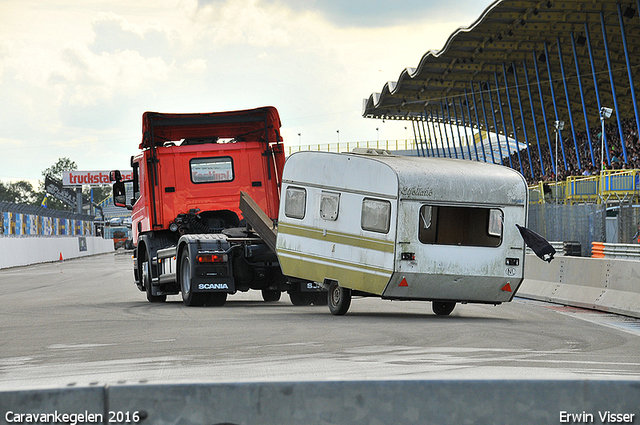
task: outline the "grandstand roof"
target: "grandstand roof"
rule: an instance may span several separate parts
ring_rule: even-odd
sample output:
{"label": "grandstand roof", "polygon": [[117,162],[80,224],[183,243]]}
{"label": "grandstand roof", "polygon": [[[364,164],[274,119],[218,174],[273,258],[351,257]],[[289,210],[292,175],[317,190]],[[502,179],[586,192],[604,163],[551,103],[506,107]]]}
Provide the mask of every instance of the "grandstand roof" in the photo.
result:
{"label": "grandstand roof", "polygon": [[[525,128],[532,144],[536,143],[534,127],[543,135],[545,122],[552,127],[553,120],[560,119],[570,126],[567,96],[570,102],[574,128],[578,131],[600,125],[599,108],[593,76],[595,71],[601,106],[613,108],[621,119],[635,116],[628,69],[637,88],[640,84],[639,67],[640,59],[640,0],[622,2],[614,0],[565,0],[559,1],[499,0],[492,3],[471,26],[458,29],[450,36],[442,50],[427,52],[420,60],[416,68],[407,68],[400,73],[397,82],[386,83],[380,93],[373,93],[363,103],[363,115],[368,118],[426,120],[461,123],[467,113],[466,104],[470,104],[470,115],[466,116],[466,125],[471,121],[477,127],[474,106],[480,108],[480,127],[486,128],[481,107],[490,118],[493,112],[504,111],[506,132],[499,117],[497,126],[489,117],[488,130],[513,137],[514,130],[508,110],[513,110],[517,138],[522,142]],[[628,68],[623,43],[621,20],[624,25],[630,63]],[[537,81],[539,77],[545,111],[543,116]],[[579,81],[581,85],[588,124],[585,124]],[[611,79],[614,83],[617,103],[613,99]],[[534,104],[535,120],[530,105],[530,94]],[[581,78],[577,79],[576,58]],[[447,112],[446,105],[457,107]],[[606,30],[606,41],[603,36],[603,23]],[[484,102],[478,97],[482,91]]]}

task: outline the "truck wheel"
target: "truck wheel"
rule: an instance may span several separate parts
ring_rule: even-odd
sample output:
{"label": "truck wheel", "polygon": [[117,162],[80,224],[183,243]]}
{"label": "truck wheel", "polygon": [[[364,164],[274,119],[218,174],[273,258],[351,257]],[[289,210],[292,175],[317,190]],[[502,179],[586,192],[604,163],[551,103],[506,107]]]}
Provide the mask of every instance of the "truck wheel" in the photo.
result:
{"label": "truck wheel", "polygon": [[281,296],[281,292],[277,290],[262,290],[262,296],[264,301],[267,302],[275,302],[280,300]]}
{"label": "truck wheel", "polygon": [[455,307],[456,303],[454,302],[432,301],[432,308],[433,312],[437,315],[445,316],[450,314],[453,310]]}
{"label": "truck wheel", "polygon": [[348,310],[350,305],[351,299],[351,290],[347,288],[340,287],[338,283],[334,281],[330,286],[328,296],[328,303],[330,311],[333,315],[344,315]]}
{"label": "truck wheel", "polygon": [[166,301],[166,295],[152,295],[152,277],[147,254],[146,260],[142,262],[142,279],[145,289],[148,302],[157,303],[161,303]]}
{"label": "truck wheel", "polygon": [[186,306],[203,306],[208,295],[207,293],[201,293],[193,292],[192,281],[191,276],[192,272],[191,267],[191,260],[186,249],[181,256],[180,282],[183,302]]}

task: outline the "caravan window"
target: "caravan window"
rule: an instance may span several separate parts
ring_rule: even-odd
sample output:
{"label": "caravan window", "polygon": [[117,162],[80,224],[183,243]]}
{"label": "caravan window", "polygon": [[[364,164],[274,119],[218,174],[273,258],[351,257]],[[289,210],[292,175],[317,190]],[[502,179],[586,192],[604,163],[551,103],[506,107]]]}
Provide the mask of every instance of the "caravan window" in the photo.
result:
{"label": "caravan window", "polygon": [[489,213],[488,234],[494,236],[500,237],[502,235],[503,215],[502,211],[498,209],[491,209]]}
{"label": "caravan window", "polygon": [[391,207],[391,203],[388,201],[366,198],[362,201],[361,222],[361,229],[371,231],[382,233],[388,233],[390,228]]}
{"label": "caravan window", "polygon": [[290,218],[303,219],[305,215],[306,205],[306,191],[304,188],[288,187],[285,193],[285,215]]}
{"label": "caravan window", "polygon": [[425,244],[435,244],[469,246],[497,247],[502,243],[503,213],[498,209],[467,207],[437,206],[422,205],[419,214],[419,241]]}
{"label": "caravan window", "polygon": [[322,191],[321,195],[320,206],[320,215],[322,219],[326,220],[333,221],[337,220],[339,209],[340,193],[335,193]]}

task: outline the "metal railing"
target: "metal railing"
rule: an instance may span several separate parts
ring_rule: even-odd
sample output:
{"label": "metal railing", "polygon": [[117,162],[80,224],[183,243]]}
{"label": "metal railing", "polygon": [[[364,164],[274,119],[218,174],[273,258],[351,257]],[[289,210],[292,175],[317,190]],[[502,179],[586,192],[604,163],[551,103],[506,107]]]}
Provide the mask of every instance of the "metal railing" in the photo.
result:
{"label": "metal railing", "polygon": [[570,204],[581,203],[631,202],[639,200],[640,190],[640,170],[634,169],[632,170],[605,170],[597,176],[589,176],[585,177],[575,176],[568,177],[566,181],[558,182],[542,182],[529,186],[530,203],[566,203]]}
{"label": "metal railing", "polygon": [[336,152],[349,152],[356,148],[364,148],[383,149],[393,151],[404,151],[411,150],[416,151],[415,139],[402,139],[398,140],[359,141],[353,142],[339,142],[308,145],[285,145],[285,153],[287,156],[300,151],[313,151]]}
{"label": "metal railing", "polygon": [[637,260],[640,259],[640,245],[634,244],[626,244],[604,243],[604,255],[606,258],[629,259]]}

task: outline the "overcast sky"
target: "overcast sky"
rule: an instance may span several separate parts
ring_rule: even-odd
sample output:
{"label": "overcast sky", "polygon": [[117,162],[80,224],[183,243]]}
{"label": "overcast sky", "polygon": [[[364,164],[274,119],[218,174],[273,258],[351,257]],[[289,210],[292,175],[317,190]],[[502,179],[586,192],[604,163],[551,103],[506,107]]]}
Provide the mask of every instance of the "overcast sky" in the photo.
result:
{"label": "overcast sky", "polygon": [[427,50],[440,50],[454,29],[471,25],[491,2],[487,0],[239,0],[0,0],[0,180],[42,179],[41,172],[64,156],[76,162],[80,170],[127,169],[141,137],[141,116],[144,111],[171,112],[213,112],[273,105],[279,110],[286,145],[337,142],[394,139],[410,138],[413,132],[404,130],[404,124],[362,118],[362,101],[374,92],[379,92],[387,81],[396,81],[405,67],[416,67]]}

